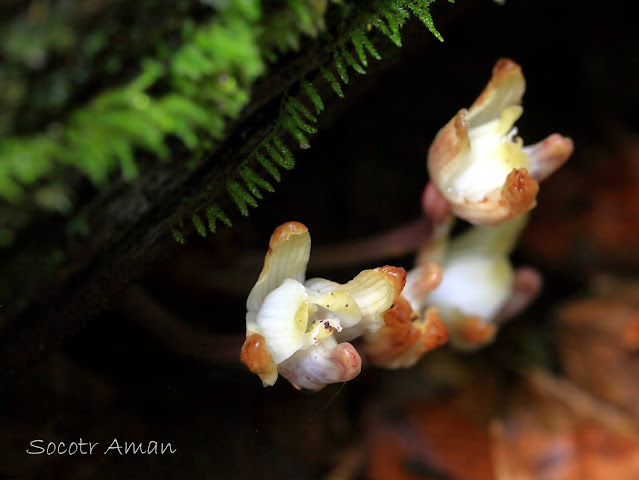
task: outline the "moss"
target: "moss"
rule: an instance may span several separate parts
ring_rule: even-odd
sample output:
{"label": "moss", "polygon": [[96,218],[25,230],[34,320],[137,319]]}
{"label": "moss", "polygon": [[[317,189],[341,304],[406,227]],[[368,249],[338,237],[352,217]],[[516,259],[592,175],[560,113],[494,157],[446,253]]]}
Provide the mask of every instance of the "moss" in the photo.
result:
{"label": "moss", "polygon": [[[24,218],[45,210],[68,214],[73,212],[73,191],[60,182],[71,168],[80,172],[97,187],[104,187],[114,180],[116,172],[127,181],[134,181],[138,177],[140,152],[161,162],[170,158],[169,138],[176,138],[192,153],[190,167],[197,166],[211,143],[225,138],[229,121],[237,117],[250,100],[252,84],[267,70],[267,63],[288,50],[298,48],[303,35],[317,35],[324,27],[325,2],[320,0],[289,0],[277,3],[264,13],[258,0],[220,0],[212,3],[216,10],[204,20],[183,19],[179,46],[171,49],[158,48],[154,59],[146,58],[140,62],[138,73],[126,84],[105,89],[62,121],[50,125],[47,129],[30,135],[0,139],[0,198],[8,207],[1,225],[5,247],[24,223]],[[258,164],[278,182],[281,176],[277,169],[293,169],[292,145],[307,146],[324,103],[314,83],[326,81],[340,97],[344,95],[342,85],[349,82],[349,68],[362,75],[370,58],[381,58],[374,44],[378,39],[375,31],[401,46],[400,31],[410,12],[419,17],[438,38],[428,8],[433,0],[377,0],[356,7],[354,1],[335,6],[338,28],[322,34],[328,61],[316,72],[312,72],[290,88],[282,98],[274,127],[245,158],[231,169],[223,187],[243,215],[248,215],[248,207],[256,207],[262,191],[273,191],[272,185],[253,168]],[[197,233],[216,230],[216,220],[228,218],[215,203],[219,189],[203,199],[201,207],[190,216]],[[78,42],[70,28],[68,40],[61,33],[43,34],[39,48],[44,52],[66,51]],[[14,42],[5,47],[5,55],[32,66],[35,53],[18,46],[19,33],[8,33]],[[84,47],[93,52],[105,52],[105,39],[95,37]],[[184,241],[185,231],[179,226],[173,230],[177,241]],[[65,103],[64,80],[60,80],[60,102]],[[190,11],[188,5],[180,4],[179,10]],[[17,32],[22,33],[32,28],[22,27]],[[0,76],[9,74],[3,69]]]}

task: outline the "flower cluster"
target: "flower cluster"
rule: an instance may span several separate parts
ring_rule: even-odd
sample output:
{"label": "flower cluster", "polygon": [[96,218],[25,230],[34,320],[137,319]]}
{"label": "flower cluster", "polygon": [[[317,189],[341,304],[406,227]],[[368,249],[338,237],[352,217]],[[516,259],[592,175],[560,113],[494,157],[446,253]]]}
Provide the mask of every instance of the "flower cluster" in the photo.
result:
{"label": "flower cluster", "polygon": [[[424,197],[424,211],[440,210],[444,199],[451,213],[475,225],[456,239],[449,241],[450,228],[441,228],[438,236],[422,248],[415,269],[409,273],[406,289],[413,308],[419,311],[435,307],[447,327],[453,346],[463,349],[475,349],[493,340],[499,324],[522,311],[538,294],[541,288],[541,276],[530,267],[513,268],[508,258],[527,220],[526,213],[535,206],[540,181],[548,177],[566,161],[573,151],[573,141],[556,133],[529,147],[524,147],[514,124],[523,112],[521,101],[525,88],[525,82],[520,66],[511,60],[500,59],[494,67],[492,77],[482,93],[468,110],[462,109],[437,135],[429,151],[428,166],[431,182]],[[434,261],[442,265],[442,282],[433,290],[421,288],[417,279],[422,270]]]}
{"label": "flower cluster", "polygon": [[[410,367],[426,352],[449,341],[455,348],[472,350],[492,341],[500,324],[523,310],[540,293],[541,276],[530,267],[514,268],[508,257],[527,221],[527,212],[535,206],[539,183],[563,164],[573,151],[572,140],[557,134],[526,148],[513,125],[522,113],[521,100],[526,86],[520,67],[512,61],[501,59],[494,68],[492,78],[482,93],[468,110],[462,109],[437,135],[428,154],[430,181],[424,192],[422,206],[431,227],[431,235],[420,250],[415,267],[407,273],[401,268],[388,266],[363,271],[344,285],[320,278],[305,280],[310,251],[310,236],[306,227],[298,222],[285,223],[276,229],[271,238],[263,269],[247,300],[246,339],[241,354],[242,361],[268,385],[273,385],[280,374],[298,388],[318,390],[328,384],[350,380],[359,374],[362,366],[360,351],[375,365],[388,368]],[[454,239],[449,239],[454,215],[475,225]],[[361,345],[359,352],[351,342]]]}
{"label": "flower cluster", "polygon": [[[310,253],[310,236],[307,228],[299,222],[288,222],[278,227],[271,237],[263,269],[247,300],[246,332],[247,338],[241,351],[241,360],[260,377],[265,386],[273,385],[280,374],[296,387],[311,390],[319,390],[327,384],[348,381],[358,375],[361,369],[361,357],[350,341],[361,337],[366,345],[371,345],[373,349],[384,335],[380,330],[384,330],[397,309],[395,304],[405,284],[406,274],[403,268],[388,266],[363,271],[344,285],[321,278],[305,280],[306,268]],[[432,339],[421,340],[434,334],[431,330],[421,329],[418,336],[412,334],[408,348],[419,342],[433,348],[438,344]],[[415,318],[406,327],[419,323]],[[388,354],[382,347],[380,355]]]}

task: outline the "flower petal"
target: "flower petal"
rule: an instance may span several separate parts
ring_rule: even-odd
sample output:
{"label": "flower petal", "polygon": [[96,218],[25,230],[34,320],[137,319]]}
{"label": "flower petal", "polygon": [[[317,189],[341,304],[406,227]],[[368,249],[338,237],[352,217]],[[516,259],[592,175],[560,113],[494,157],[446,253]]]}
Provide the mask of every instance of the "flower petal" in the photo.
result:
{"label": "flower petal", "polygon": [[450,336],[450,343],[456,348],[461,350],[470,351],[475,350],[493,341],[497,332],[497,326],[493,323],[481,318],[477,316],[465,316],[457,312],[455,314],[447,315],[446,323]]}
{"label": "flower petal", "polygon": [[251,291],[247,300],[247,310],[254,313],[258,312],[266,296],[283,282],[287,278],[291,278],[300,282],[304,282],[306,267],[309,259],[311,242],[307,227],[298,222],[288,222],[277,227],[270,239],[269,248],[264,261],[264,265],[257,282]]}
{"label": "flower petal", "polygon": [[445,265],[441,284],[431,292],[427,299],[427,305],[438,307],[444,321],[448,324],[445,313],[446,309],[455,309],[467,316],[478,316],[488,321],[492,320],[506,303],[512,292],[514,273],[509,261],[506,257],[497,255],[489,256],[466,254],[453,258]]}
{"label": "flower petal", "polygon": [[317,296],[312,289],[308,289],[309,297],[308,304],[314,304],[320,307],[320,311],[316,315],[320,318],[330,318],[334,317],[338,319],[341,327],[348,328],[358,323],[361,319],[362,315],[357,303],[353,296],[344,291],[332,291]]}
{"label": "flower petal", "polygon": [[528,220],[528,215],[523,215],[497,226],[479,226],[471,228],[462,234],[458,236],[452,241],[448,252],[451,257],[472,253],[478,255],[482,254],[487,255],[507,255],[511,253],[515,246],[519,238],[521,232],[526,225]]}
{"label": "flower petal", "polygon": [[348,328],[343,324],[345,330],[338,335],[341,340],[350,340],[362,334],[364,330],[375,331],[383,325],[383,315],[390,307],[401,292],[405,284],[407,274],[403,268],[388,266],[361,271],[354,279],[343,285],[323,279],[311,279],[306,282],[307,288],[322,293],[328,293],[332,291],[342,291],[351,295],[355,300],[361,312],[362,317],[359,323]]}
{"label": "flower petal", "polygon": [[361,372],[361,359],[358,353],[350,343],[337,344],[332,336],[320,342],[317,346],[297,352],[278,367],[279,373],[286,378],[296,387],[314,391],[319,390],[328,384],[349,381],[356,377]]}
{"label": "flower petal", "polygon": [[502,323],[517,315],[527,308],[529,304],[537,298],[542,288],[543,280],[541,276],[534,268],[528,267],[520,267],[516,269],[513,287],[513,293],[507,302],[495,318],[495,323]]}
{"label": "flower petal", "polygon": [[377,270],[364,270],[353,279],[342,287],[344,291],[349,292],[355,299],[363,316],[367,317],[369,322],[372,321],[370,317],[381,316],[392,304],[397,295],[393,286],[384,272]]}
{"label": "flower petal", "polygon": [[530,175],[526,169],[513,169],[506,178],[503,187],[495,189],[487,194],[483,201],[474,203],[463,199],[454,200],[452,207],[453,213],[460,218],[477,225],[497,225],[521,215],[533,209],[536,205],[536,196],[539,190],[539,185]]}
{"label": "flower petal", "polygon": [[258,334],[253,334],[248,337],[244,343],[241,352],[241,361],[248,367],[250,371],[258,375],[262,381],[264,386],[272,386],[276,381],[278,377],[277,367],[274,362],[266,347],[266,343],[264,337]]}
{"label": "flower petal", "polygon": [[307,295],[305,287],[297,281],[292,279],[285,279],[281,285],[266,296],[256,318],[256,323],[266,342],[266,347],[276,365],[293,355],[302,346],[308,322],[308,314]]}
{"label": "flower petal", "polygon": [[523,151],[529,156],[531,163],[530,173],[533,178],[538,181],[544,180],[565,163],[572,153],[574,148],[573,143],[571,139],[557,134],[553,134],[542,141],[528,147],[524,147]]}
{"label": "flower petal", "polygon": [[426,261],[418,265],[407,273],[406,284],[402,292],[402,296],[408,301],[412,309],[420,312],[429,293],[441,283],[442,275],[442,268],[439,263],[432,261]]}
{"label": "flower petal", "polygon": [[365,344],[366,352],[371,361],[375,365],[387,368],[405,368],[414,365],[427,352],[445,343],[448,339],[448,334],[445,325],[440,318],[436,309],[432,308],[427,311],[422,322],[418,313],[413,310],[406,299],[402,295],[397,298],[393,307],[387,311],[384,317],[385,325],[376,332],[365,336]]}
{"label": "flower petal", "polygon": [[506,108],[513,105],[520,105],[525,89],[525,80],[521,71],[521,67],[516,63],[508,59],[499,59],[493,69],[490,81],[468,111],[468,121],[473,125],[482,124],[499,117],[502,111]]}

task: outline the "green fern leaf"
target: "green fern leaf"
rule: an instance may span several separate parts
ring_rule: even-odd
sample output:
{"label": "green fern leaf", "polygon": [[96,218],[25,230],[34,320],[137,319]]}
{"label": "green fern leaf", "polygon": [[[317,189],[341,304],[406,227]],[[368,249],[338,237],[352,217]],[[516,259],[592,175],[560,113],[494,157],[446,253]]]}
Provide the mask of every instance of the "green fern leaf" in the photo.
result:
{"label": "green fern leaf", "polygon": [[368,60],[365,52],[364,43],[365,34],[360,30],[356,30],[352,33],[350,38],[356,53],[361,63],[364,67],[368,67]]}
{"label": "green fern leaf", "polygon": [[283,143],[278,137],[273,137],[272,142],[268,142],[264,145],[269,155],[270,159],[283,168],[287,170],[294,168],[295,162],[293,157],[290,151]]}
{"label": "green fern leaf", "polygon": [[298,112],[304,116],[308,120],[312,122],[317,122],[317,117],[310,112],[297,98],[291,96],[287,98],[286,107],[291,113]]}
{"label": "green fern leaf", "polygon": [[249,212],[248,210],[248,206],[257,207],[257,203],[254,197],[248,192],[238,183],[234,181],[228,181],[226,187],[227,191],[231,196],[243,216],[248,216]]}
{"label": "green fern leaf", "polygon": [[299,130],[312,134],[317,133],[317,129],[302,119],[298,112],[292,108],[287,108],[289,116],[283,118],[282,123],[288,122],[292,122]]}
{"label": "green fern leaf", "polygon": [[379,54],[372,43],[368,38],[368,37],[364,35],[363,38],[363,44],[364,48],[368,51],[370,55],[378,61],[382,59],[381,55]]}
{"label": "green fern leaf", "polygon": [[251,193],[258,198],[262,198],[260,193],[258,187],[269,192],[273,192],[274,190],[273,186],[267,181],[262,178],[249,168],[245,166],[240,171],[240,176],[245,182]]}
{"label": "green fern leaf", "polygon": [[200,216],[196,213],[191,216],[191,218],[196,230],[200,236],[205,237],[207,236],[207,230]]}
{"label": "green fern leaf", "polygon": [[312,24],[312,18],[307,5],[306,7],[305,3],[298,0],[289,0],[288,3],[289,5],[295,12],[303,25],[308,25]]}
{"label": "green fern leaf", "polygon": [[342,48],[341,53],[348,65],[352,67],[357,73],[362,74],[366,74],[366,70],[359,64],[350,52],[346,48]]}
{"label": "green fern leaf", "polygon": [[283,125],[286,130],[294,137],[299,144],[304,146],[308,145],[308,140],[299,127],[299,126],[292,117],[286,117],[283,121]]}
{"label": "green fern leaf", "polygon": [[333,59],[336,70],[341,79],[345,84],[349,84],[349,78],[346,67],[342,58],[339,53],[336,49],[333,53]]}
{"label": "green fern leaf", "polygon": [[278,182],[281,180],[281,176],[275,165],[269,160],[260,153],[256,153],[255,156],[256,159],[269,174]]}
{"label": "green fern leaf", "polygon": [[390,39],[393,43],[399,47],[402,47],[401,40],[401,36],[393,31],[383,20],[379,19],[374,19],[373,25],[383,34]]}
{"label": "green fern leaf", "polygon": [[211,206],[207,207],[205,211],[209,229],[212,233],[216,233],[216,228],[218,220],[230,227],[232,224],[228,217],[225,214],[216,204]]}
{"label": "green fern leaf", "polygon": [[429,7],[433,0],[425,0],[420,1],[418,0],[415,0],[407,2],[407,6],[414,14],[429,30],[436,38],[443,42],[444,40],[440,33],[436,29],[431,15],[429,9]]}
{"label": "green fern leaf", "polygon": [[[280,166],[288,170],[292,169],[295,165],[295,161],[293,156],[291,152],[282,141],[278,137],[274,137],[272,141],[279,156],[281,160]],[[267,144],[266,146],[268,151],[269,144]]]}
{"label": "green fern leaf", "polygon": [[381,55],[377,51],[371,42],[366,35],[362,30],[356,30],[351,33],[351,41],[354,47],[360,61],[364,66],[368,66],[368,62],[367,58],[366,51],[374,58],[381,61]]}
{"label": "green fern leaf", "polygon": [[176,228],[172,228],[171,232],[173,237],[176,242],[182,245],[186,244],[185,243],[185,238],[182,232],[180,231]]}
{"label": "green fern leaf", "polygon": [[302,89],[306,94],[309,98],[313,104],[317,114],[324,110],[324,104],[319,94],[315,88],[306,79],[302,79],[300,84]]}
{"label": "green fern leaf", "polygon": [[337,79],[333,73],[333,72],[323,67],[320,69],[322,74],[325,79],[333,89],[340,98],[344,98],[344,94],[341,86]]}

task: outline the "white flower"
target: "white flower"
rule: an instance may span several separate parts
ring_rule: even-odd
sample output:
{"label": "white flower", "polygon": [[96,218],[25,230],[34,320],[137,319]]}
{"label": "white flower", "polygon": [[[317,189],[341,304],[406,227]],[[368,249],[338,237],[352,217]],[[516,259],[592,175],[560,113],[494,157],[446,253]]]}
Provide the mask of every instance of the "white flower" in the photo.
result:
{"label": "white flower", "polygon": [[405,271],[399,268],[389,267],[363,271],[344,286],[321,278],[305,281],[306,268],[310,253],[310,236],[306,227],[299,222],[288,222],[277,228],[271,237],[262,272],[248,297],[246,321],[247,339],[242,349],[241,358],[251,371],[259,375],[265,385],[274,385],[279,372],[296,387],[317,390],[329,383],[348,381],[358,375],[361,368],[361,359],[351,344],[346,342],[368,331],[375,331],[383,325],[383,316],[404,287]]}
{"label": "white flower", "polygon": [[428,168],[431,181],[450,203],[454,214],[472,223],[484,225],[495,225],[518,216],[534,208],[539,187],[537,182],[543,180],[563,164],[572,153],[573,145],[570,139],[557,134],[552,135],[537,144],[525,148],[514,124],[523,112],[521,101],[525,88],[525,82],[520,66],[511,60],[500,59],[493,70],[492,78],[482,93],[468,110],[463,109],[439,132],[430,148],[428,156]]}
{"label": "white flower", "polygon": [[515,271],[508,258],[527,220],[525,215],[496,227],[474,227],[458,237],[448,245],[447,242],[423,255],[421,261],[430,260],[439,261],[443,267],[441,283],[434,290],[425,292],[419,285],[420,266],[409,272],[404,294],[415,309],[420,310],[436,307],[448,330],[452,346],[463,349],[475,349],[493,340],[499,322],[521,311],[538,293],[540,286],[539,276],[532,269],[524,268]]}

